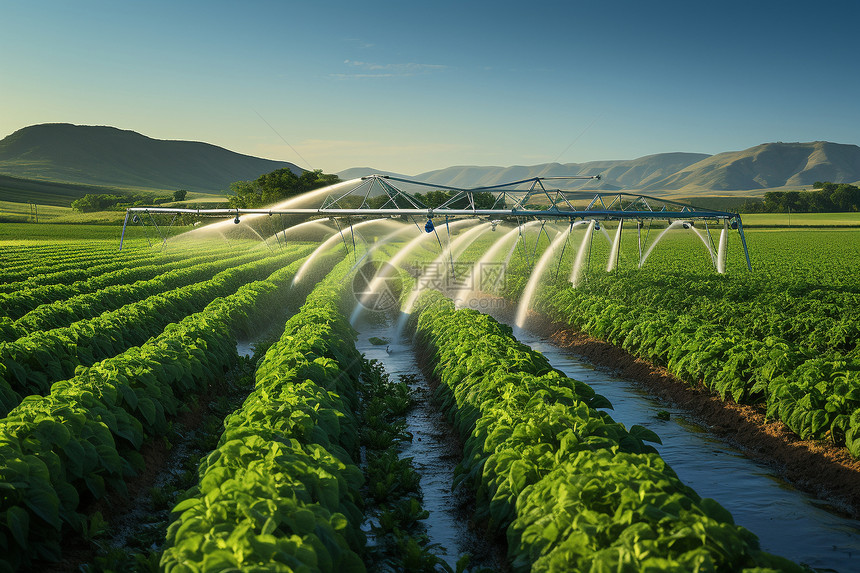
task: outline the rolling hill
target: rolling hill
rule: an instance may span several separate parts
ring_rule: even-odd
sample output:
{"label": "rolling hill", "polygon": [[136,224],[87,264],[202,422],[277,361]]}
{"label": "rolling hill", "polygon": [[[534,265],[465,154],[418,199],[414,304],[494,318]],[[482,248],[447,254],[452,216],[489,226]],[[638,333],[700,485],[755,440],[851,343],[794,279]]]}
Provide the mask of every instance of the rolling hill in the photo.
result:
{"label": "rolling hill", "polygon": [[[111,192],[122,189],[172,191],[178,189],[223,195],[232,182],[251,179],[280,168],[288,168],[299,174],[303,171],[293,164],[244,155],[202,142],[157,140],[135,132],[109,127],[45,124],[26,127],[0,140],[0,199],[66,205],[84,193]],[[768,189],[804,188],[819,180],[853,184],[860,181],[860,146],[819,141],[807,143],[766,143],[744,150],[709,155],[698,153],[661,153],[628,160],[612,160],[562,164],[550,163],[528,166],[453,166],[412,176],[366,167],[346,169],[337,174],[344,180],[374,173],[388,174],[438,185],[468,188],[493,185],[541,176],[600,175],[603,179],[564,183],[566,189],[625,190],[692,199],[705,195],[735,197],[760,195]]]}
{"label": "rolling hill", "polygon": [[[604,190],[634,190],[651,194],[693,197],[701,195],[759,195],[770,189],[810,187],[815,181],[830,181],[838,183],[855,183],[860,181],[860,146],[819,141],[808,143],[766,143],[744,150],[711,155],[694,153],[662,153],[631,160],[613,160],[563,164],[551,163],[528,166],[497,167],[493,166],[455,166],[423,173],[410,178],[434,184],[466,188],[499,184],[542,176],[560,176],[565,175],[586,176],[601,175],[602,180],[565,183],[566,188]],[[364,168],[347,170],[338,175],[352,177],[382,171]]]}
{"label": "rolling hill", "polygon": [[21,178],[110,187],[168,190],[182,189],[210,193],[224,193],[233,181],[254,179],[260,175],[281,168],[289,168],[298,174],[304,171],[291,163],[275,161],[240,154],[212,145],[200,142],[161,140],[153,139],[132,131],[102,126],[82,126],[67,124],[42,124],[24,128],[0,140],[0,174]]}
{"label": "rolling hill", "polygon": [[664,153],[647,156],[632,160],[613,160],[563,164],[551,163],[529,166],[497,167],[479,167],[471,166],[453,167],[421,174],[415,178],[428,182],[459,187],[489,186],[541,176],[563,176],[567,175],[588,176],[602,175],[602,181],[584,181],[574,186],[596,189],[613,190],[629,188],[638,188],[646,183],[669,176],[686,167],[709,157],[705,154],[689,153]]}
{"label": "rolling hill", "polygon": [[860,180],[860,146],[817,141],[809,143],[766,143],[742,151],[717,154],[687,166],[666,177],[645,183],[641,188],[645,191],[670,191],[681,190],[688,192],[745,190],[809,186],[818,181],[829,181],[837,183],[853,183]]}

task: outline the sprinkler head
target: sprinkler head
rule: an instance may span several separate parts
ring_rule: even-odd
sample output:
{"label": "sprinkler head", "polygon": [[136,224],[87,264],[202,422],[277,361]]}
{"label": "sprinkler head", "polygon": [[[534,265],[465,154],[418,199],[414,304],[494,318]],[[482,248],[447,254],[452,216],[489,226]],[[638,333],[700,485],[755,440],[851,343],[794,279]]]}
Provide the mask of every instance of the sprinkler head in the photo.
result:
{"label": "sprinkler head", "polygon": [[594,227],[594,230],[598,230],[599,232],[600,228],[600,224],[598,223],[596,223]]}
{"label": "sprinkler head", "polygon": [[240,223],[240,219],[238,215],[237,214],[233,221],[235,225]]}
{"label": "sprinkler head", "polygon": [[685,221],[682,225],[683,229],[689,229],[690,227],[691,226],[687,223]]}
{"label": "sprinkler head", "polygon": [[731,229],[735,230],[738,228],[738,224],[737,220],[732,220],[730,224]]}
{"label": "sprinkler head", "polygon": [[425,224],[425,231],[426,233],[430,233],[434,231],[435,227],[431,219],[428,218],[427,222]]}
{"label": "sprinkler head", "polygon": [[136,224],[139,223],[139,218],[136,214],[132,219],[132,222]]}

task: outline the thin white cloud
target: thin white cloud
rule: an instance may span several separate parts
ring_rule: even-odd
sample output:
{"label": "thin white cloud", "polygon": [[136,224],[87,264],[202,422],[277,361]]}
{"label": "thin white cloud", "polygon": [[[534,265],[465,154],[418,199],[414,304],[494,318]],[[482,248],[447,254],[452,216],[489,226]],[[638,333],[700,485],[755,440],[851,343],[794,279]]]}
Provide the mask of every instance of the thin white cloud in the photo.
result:
{"label": "thin white cloud", "polygon": [[361,49],[367,49],[375,47],[375,44],[364,40],[359,38],[346,38],[345,42],[349,43]]}
{"label": "thin white cloud", "polygon": [[329,76],[338,79],[369,79],[403,77],[408,77],[420,74],[430,73],[445,70],[448,66],[437,64],[425,64],[413,62],[405,63],[392,63],[384,64],[351,60],[348,59],[343,62],[348,67],[357,69],[361,71],[349,73],[334,73]]}

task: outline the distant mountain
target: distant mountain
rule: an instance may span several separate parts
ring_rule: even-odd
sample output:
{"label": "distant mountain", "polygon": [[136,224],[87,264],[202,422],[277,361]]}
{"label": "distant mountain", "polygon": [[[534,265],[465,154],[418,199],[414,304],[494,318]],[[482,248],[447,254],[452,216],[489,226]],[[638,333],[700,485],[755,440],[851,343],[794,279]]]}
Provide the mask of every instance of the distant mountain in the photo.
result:
{"label": "distant mountain", "polygon": [[243,155],[207,143],[153,139],[135,132],[110,127],[63,124],[42,124],[24,128],[0,140],[0,174],[18,177],[88,185],[146,188],[164,190],[182,189],[212,193],[223,193],[234,181],[251,179],[280,168],[288,168],[299,174],[304,171],[293,164]]}
{"label": "distant mountain", "polygon": [[713,191],[749,190],[783,187],[798,187],[811,185],[817,181],[829,181],[839,183],[852,183],[860,180],[860,146],[817,141],[809,143],[768,143],[756,146],[743,151],[720,153],[679,169],[678,172],[657,180],[646,182],[641,188],[646,191],[656,190]]}
{"label": "distant mountain", "polygon": [[537,177],[564,176],[590,176],[601,175],[602,179],[598,181],[590,180],[572,184],[565,183],[565,187],[611,190],[638,188],[649,182],[667,177],[710,156],[696,153],[663,153],[630,160],[612,160],[565,164],[549,163],[530,166],[494,167],[460,166],[422,173],[414,178],[426,182],[457,187],[489,186]]}
{"label": "distant mountain", "polygon": [[[0,141],[0,198],[28,201],[53,201],[64,204],[92,189],[141,188],[171,191],[179,189],[221,194],[235,181],[251,179],[280,168],[289,168],[298,174],[303,171],[293,164],[252,157],[200,142],[159,140],[136,133],[111,127],[79,126],[67,124],[41,124],[22,129]],[[641,191],[648,194],[692,198],[706,194],[730,197],[760,194],[764,189],[809,187],[816,181],[860,183],[860,146],[817,141],[809,143],[767,143],[744,150],[710,155],[698,153],[663,153],[627,160],[611,160],[561,164],[550,163],[528,166],[454,166],[410,176],[368,167],[351,168],[336,174],[345,180],[377,173],[444,186],[467,188],[494,185],[537,177],[601,175],[601,179],[563,183],[563,188],[578,189]]]}
{"label": "distant mountain", "polygon": [[562,164],[551,163],[528,166],[497,167],[489,166],[457,166],[423,173],[411,178],[434,184],[467,188],[495,185],[543,176],[588,176],[601,175],[601,180],[564,183],[564,188],[603,190],[635,190],[651,194],[696,195],[746,191],[750,196],[767,189],[808,187],[818,180],[840,183],[855,183],[860,181],[860,146],[817,141],[809,143],[767,143],[744,150],[713,155],[679,152],[650,155],[631,160],[612,160]]}
{"label": "distant mountain", "polygon": [[411,179],[416,179],[413,177],[393,172],[367,167],[358,167],[354,168],[350,168],[335,174],[344,181],[376,174]]}

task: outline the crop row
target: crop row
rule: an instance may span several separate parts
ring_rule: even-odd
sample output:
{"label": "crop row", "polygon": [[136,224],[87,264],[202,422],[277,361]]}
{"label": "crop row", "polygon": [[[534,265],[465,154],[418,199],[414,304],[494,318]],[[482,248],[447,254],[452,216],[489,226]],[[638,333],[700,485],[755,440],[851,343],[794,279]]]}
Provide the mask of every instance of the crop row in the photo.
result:
{"label": "crop row", "polygon": [[85,279],[92,276],[115,270],[141,258],[145,261],[153,257],[155,253],[134,256],[130,253],[113,253],[108,252],[100,254],[92,254],[70,260],[64,259],[60,262],[51,262],[39,260],[34,260],[33,265],[28,268],[20,269],[17,273],[4,277],[0,287],[0,292],[13,292],[37,286],[72,282]]}
{"label": "crop row", "polygon": [[241,284],[263,278],[286,261],[294,259],[299,253],[287,253],[222,271],[211,279],[158,294],[90,319],[79,321],[67,327],[37,332],[9,343],[0,343],[0,415],[6,412],[17,403],[16,392],[45,394],[53,381],[71,377],[79,365],[87,366],[145,341],[159,332],[168,324],[200,310],[217,297],[232,294]]}
{"label": "crop row", "polygon": [[30,275],[30,270],[37,266],[41,266],[49,264],[53,265],[55,271],[57,265],[79,261],[83,261],[104,255],[104,252],[96,252],[92,249],[88,250],[80,244],[73,250],[55,246],[52,248],[46,245],[39,249],[14,249],[4,244],[4,267],[0,272],[0,279],[5,283],[26,280]]}
{"label": "crop row", "polygon": [[427,293],[419,302],[416,339],[440,384],[437,396],[466,444],[456,483],[468,484],[476,493],[476,518],[488,524],[489,529],[507,534],[509,556],[514,571],[640,571],[742,570],[757,567],[767,570],[800,571],[800,567],[759,550],[757,537],[733,523],[731,515],[715,501],[701,498],[684,484],[644,440],[659,440],[653,433],[637,425],[628,430],[597,409],[608,404],[588,386],[553,370],[543,356],[514,340],[510,328],[472,310],[456,311],[452,303],[437,293]]}
{"label": "crop row", "polygon": [[860,458],[860,357],[857,352],[817,351],[798,346],[777,335],[761,337],[745,334],[742,330],[729,325],[715,324],[682,311],[677,314],[632,304],[617,303],[587,289],[547,287],[535,306],[546,314],[591,335],[619,346],[658,365],[664,365],[676,376],[693,384],[701,382],[724,399],[728,397],[739,403],[764,404],[768,417],[780,419],[801,438],[831,439],[835,444],[846,447],[852,456]]}
{"label": "crop row", "polygon": [[14,340],[41,330],[50,330],[68,325],[78,321],[94,317],[117,308],[165,291],[210,279],[218,272],[251,261],[260,259],[256,256],[241,255],[236,257],[224,258],[206,258],[204,262],[188,261],[147,280],[142,280],[129,284],[110,285],[95,291],[77,295],[70,298],[39,306],[12,323],[8,329],[15,337],[6,340]]}
{"label": "crop row", "polygon": [[267,319],[272,307],[286,305],[290,279],[302,261],[296,261],[263,280],[248,283],[227,296],[213,300],[202,310],[166,327],[162,333],[143,344],[77,372],[74,378],[54,384],[48,396],[29,396],[0,423],[0,545],[4,550],[0,559],[0,569],[13,570],[36,559],[58,560],[63,534],[84,529],[86,518],[79,510],[91,500],[101,498],[110,488],[122,492],[128,479],[142,469],[143,460],[138,450],[146,439],[165,434],[168,419],[180,409],[189,393],[202,391],[236,361],[236,333]]}
{"label": "crop row", "polygon": [[860,326],[860,293],[834,288],[799,289],[793,293],[792,285],[780,280],[764,280],[760,275],[703,277],[690,274],[653,274],[631,271],[612,277],[601,277],[585,286],[585,290],[623,304],[640,306],[676,316],[686,315],[699,321],[733,328],[749,338],[780,337],[787,343],[814,353],[827,352],[849,353],[856,350]]}
{"label": "crop row", "polygon": [[168,530],[166,547],[161,560],[162,570],[170,572],[254,570],[347,572],[366,570],[360,556],[363,546],[361,499],[362,473],[352,460],[358,458],[357,394],[363,361],[354,344],[354,333],[339,309],[343,281],[352,261],[344,260],[313,291],[300,311],[287,321],[282,338],[269,349],[256,374],[256,387],[240,409],[227,418],[218,448],[203,460],[199,469],[200,483],[173,509],[177,517]]}
{"label": "crop row", "polygon": [[179,257],[162,259],[152,263],[149,259],[126,261],[113,270],[96,273],[89,273],[82,279],[76,280],[61,273],[58,282],[32,286],[22,285],[18,287],[8,285],[12,291],[0,294],[0,317],[8,317],[12,319],[18,319],[39,306],[75,296],[93,292],[112,285],[128,284],[140,280],[151,279],[164,272],[201,262],[218,258],[230,258],[225,253],[208,251],[203,257]]}
{"label": "crop row", "polygon": [[39,281],[46,275],[55,275],[61,272],[73,272],[68,276],[73,276],[80,271],[106,264],[141,259],[145,260],[158,256],[157,252],[118,253],[115,248],[90,249],[80,248],[72,251],[55,248],[46,252],[34,252],[13,266],[12,264],[0,271],[0,280],[4,285],[4,289],[13,286],[19,288],[21,284],[31,281]]}

